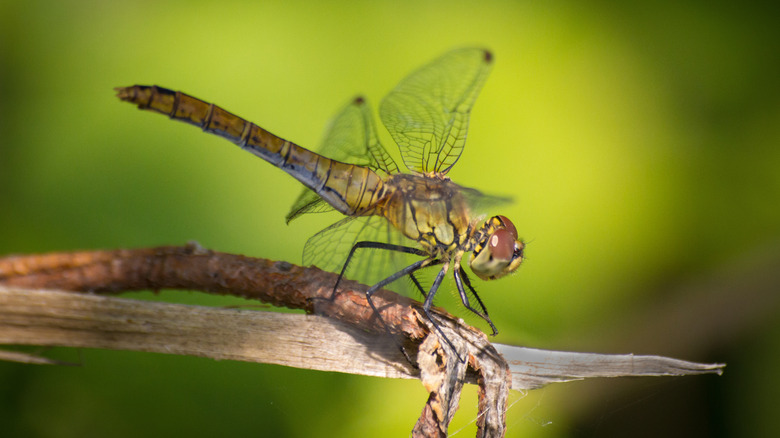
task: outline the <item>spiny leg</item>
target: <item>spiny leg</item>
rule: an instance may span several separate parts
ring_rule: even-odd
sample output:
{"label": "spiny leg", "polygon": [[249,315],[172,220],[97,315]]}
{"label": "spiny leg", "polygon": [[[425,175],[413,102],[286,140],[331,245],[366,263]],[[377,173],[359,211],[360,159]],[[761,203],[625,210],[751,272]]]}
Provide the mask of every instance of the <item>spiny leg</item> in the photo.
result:
{"label": "spiny leg", "polygon": [[[498,334],[497,329],[488,315],[487,309],[474,288],[471,284],[470,280],[461,266],[458,269],[454,271],[455,282],[462,302],[465,307],[472,312],[487,321],[492,330],[492,335],[494,336]],[[464,282],[478,302],[483,312],[481,312],[471,307],[468,297],[463,287]]]}
{"label": "spiny leg", "polygon": [[[388,335],[392,336],[392,333],[389,327],[382,317],[381,314],[375,304],[373,303],[372,296],[376,291],[388,284],[407,275],[411,275],[416,271],[432,264],[438,264],[440,261],[427,258],[414,263],[386,278],[368,289],[365,294],[367,301]],[[399,342],[398,344],[402,353],[410,363],[414,366],[414,362],[408,354],[402,343]]]}
{"label": "spiny leg", "polygon": [[[345,274],[351,260],[357,249],[380,249],[394,251],[421,256],[425,256],[426,258],[404,268],[374,285],[366,291],[366,299],[375,314],[388,335],[392,336],[390,329],[379,312],[371,297],[378,290],[390,283],[409,274],[420,289],[421,287],[412,273],[426,266],[440,264],[441,261],[428,258],[428,254],[417,248],[380,242],[366,241],[362,241],[354,244],[350,251],[334,286],[332,293],[332,298],[337,291],[338,286]],[[399,348],[407,360],[414,366],[414,363],[401,343],[399,342]]]}
{"label": "spiny leg", "polygon": [[426,296],[426,298],[423,304],[423,311],[428,319],[450,347],[461,362],[465,362],[465,359],[461,357],[457,349],[442,330],[430,312],[434,296],[443,280],[447,270],[446,266],[440,270],[435,279],[430,290]]}
{"label": "spiny leg", "polygon": [[377,315],[384,325],[385,324],[385,328],[388,328],[381,317],[378,310],[372,301],[371,297],[374,293],[388,284],[414,272],[431,264],[432,263],[438,263],[438,260],[424,259],[410,265],[386,278],[368,289],[365,294],[368,302],[372,309]]}
{"label": "spiny leg", "polygon": [[[404,276],[409,275],[415,285],[425,298],[423,309],[426,316],[446,342],[452,349],[460,361],[464,362],[454,345],[449,339],[432,316],[430,309],[432,305],[433,298],[441,283],[447,270],[446,268],[442,269],[437,276],[430,290],[427,294],[420,283],[412,273],[425,267],[441,264],[443,260],[426,258],[404,268],[374,285],[366,291],[366,298],[371,308],[386,331],[391,334],[389,327],[381,316],[371,297],[378,290]],[[333,294],[335,294],[338,286],[345,273],[350,262],[357,249],[366,248],[388,250],[428,257],[427,253],[417,248],[386,243],[367,241],[356,242],[350,251],[334,287]],[[401,351],[410,363],[413,362],[401,344]],[[467,283],[472,291],[471,284]],[[479,298],[480,305],[484,306]]]}
{"label": "spiny leg", "polygon": [[333,294],[335,294],[339,284],[344,276],[351,260],[357,249],[367,248],[368,249],[381,249],[400,252],[410,254],[422,256],[427,256],[428,254],[417,248],[392,244],[379,242],[367,241],[361,241],[354,244],[350,251],[339,275],[333,289]]}
{"label": "spiny leg", "polygon": [[413,273],[410,273],[409,276],[413,283],[424,298],[427,298],[427,293],[421,284]]}

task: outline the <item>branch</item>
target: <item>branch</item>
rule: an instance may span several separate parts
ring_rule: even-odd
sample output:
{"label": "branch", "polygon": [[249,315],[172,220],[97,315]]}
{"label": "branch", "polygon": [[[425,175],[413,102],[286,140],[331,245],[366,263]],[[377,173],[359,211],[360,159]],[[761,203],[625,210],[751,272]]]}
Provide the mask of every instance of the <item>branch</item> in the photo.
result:
{"label": "branch", "polygon": [[[419,378],[431,394],[412,435],[417,436],[446,436],[447,427],[455,412],[463,382],[479,384],[479,411],[478,436],[503,436],[509,386],[528,390],[548,383],[597,376],[687,374],[720,371],[720,365],[702,365],[649,356],[616,356],[553,352],[490,344],[484,334],[437,308],[434,318],[468,363],[461,363],[441,342],[419,310],[420,303],[385,290],[373,295],[378,309],[395,336],[389,337],[365,300],[366,287],[347,280],[336,294],[331,290],[337,275],[312,268],[209,251],[194,245],[179,247],[68,253],[0,258],[0,306],[0,344],[103,348],[168,353],[268,363],[311,369],[398,378]],[[163,288],[179,288],[234,295],[305,311],[308,315],[225,309],[135,300],[89,294],[76,294],[60,290],[100,293]],[[0,352],[0,359],[34,363],[53,363],[46,359],[15,352]],[[416,361],[413,367],[400,351],[397,338]],[[513,373],[499,350],[510,359]]]}

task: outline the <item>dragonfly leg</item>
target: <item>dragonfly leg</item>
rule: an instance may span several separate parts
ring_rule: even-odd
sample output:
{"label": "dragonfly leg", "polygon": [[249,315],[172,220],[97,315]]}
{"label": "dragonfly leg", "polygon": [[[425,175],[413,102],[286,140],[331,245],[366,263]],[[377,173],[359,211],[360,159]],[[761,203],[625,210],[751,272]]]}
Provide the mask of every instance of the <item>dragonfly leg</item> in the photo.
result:
{"label": "dragonfly leg", "polygon": [[418,248],[371,241],[361,241],[354,244],[349,253],[340,273],[334,286],[333,293],[335,293],[341,281],[345,274],[349,264],[353,256],[357,250],[365,248],[370,249],[381,249],[400,252],[422,256],[427,256],[428,254]]}
{"label": "dragonfly leg", "polygon": [[[457,288],[462,302],[465,307],[472,312],[487,321],[491,328],[493,336],[497,335],[498,331],[489,316],[486,308],[470,281],[466,273],[461,266],[458,270],[454,270],[454,275]],[[463,285],[464,283],[468,288],[479,304],[483,312],[481,312],[471,307],[469,300]]]}
{"label": "dragonfly leg", "polygon": [[410,265],[388,277],[376,284],[370,287],[366,292],[366,297],[370,305],[375,312],[379,314],[377,309],[370,298],[375,292],[388,284],[427,266],[438,261],[429,259],[424,259]]}
{"label": "dragonfly leg", "polygon": [[430,311],[435,294],[444,278],[447,270],[446,266],[440,270],[436,277],[430,290],[426,296],[426,298],[423,304],[423,310],[426,316],[453,351],[461,362],[465,362],[464,358],[461,357],[458,351],[453,344],[439,326],[431,314]]}
{"label": "dragonfly leg", "polygon": [[409,276],[413,283],[424,298],[427,298],[427,293],[421,284],[413,273],[410,273]]}
{"label": "dragonfly leg", "polygon": [[[389,327],[382,317],[372,299],[372,295],[386,285],[406,275],[412,275],[412,273],[427,266],[431,263],[437,263],[438,261],[427,258],[414,263],[386,278],[368,289],[365,294],[367,301],[383,327],[388,334],[392,336],[392,334]],[[414,360],[413,362],[403,345],[399,341],[399,348],[410,364],[414,365]],[[370,244],[374,242],[366,242]]]}
{"label": "dragonfly leg", "polygon": [[[417,248],[386,243],[367,241],[356,242],[349,253],[332,292],[335,294],[339,284],[344,275],[352,257],[358,249],[366,248],[371,249],[382,249],[422,256],[426,256],[426,258],[412,264],[388,277],[366,290],[366,298],[370,306],[387,332],[391,333],[389,328],[379,312],[371,297],[376,291],[393,282],[405,276],[409,275],[415,285],[425,298],[423,305],[423,310],[426,316],[453,351],[462,363],[464,361],[453,344],[442,330],[431,314],[430,310],[434,296],[446,274],[447,268],[442,269],[437,276],[428,294],[413,274],[420,269],[442,263],[441,260],[429,258],[427,253]],[[413,364],[405,349],[401,346],[402,354]],[[468,306],[466,307],[480,315],[480,313]],[[467,283],[472,291],[471,283]],[[484,306],[479,298],[480,305]]]}

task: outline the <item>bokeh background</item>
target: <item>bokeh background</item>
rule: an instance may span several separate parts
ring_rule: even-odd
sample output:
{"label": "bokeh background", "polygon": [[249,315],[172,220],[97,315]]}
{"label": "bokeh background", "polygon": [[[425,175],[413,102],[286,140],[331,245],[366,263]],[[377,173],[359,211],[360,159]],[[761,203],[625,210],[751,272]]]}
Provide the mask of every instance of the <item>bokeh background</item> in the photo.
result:
{"label": "bokeh background", "polygon": [[[507,436],[771,436],[780,433],[777,409],[780,320],[778,314],[780,251],[780,28],[773,3],[689,2],[349,1],[131,1],[127,2],[10,0],[0,3],[0,254],[181,244],[194,239],[207,248],[298,263],[305,239],[333,220],[316,215],[285,226],[284,216],[301,188],[291,177],[220,139],[119,102],[112,87],[155,83],[207,99],[303,146],[316,147],[331,115],[354,95],[364,94],[374,106],[403,76],[455,46],[481,45],[495,52],[495,68],[475,106],[466,152],[450,176],[462,184],[516,199],[505,211],[528,242],[527,261],[511,278],[477,285],[501,333],[494,341],[549,349],[670,355],[688,360],[729,363],[724,376],[622,379],[569,383],[512,395]],[[45,353],[81,364],[77,367],[45,367],[0,363],[0,435],[25,437],[152,436],[407,436],[427,396],[418,382],[376,379],[252,364],[130,352],[54,349]],[[450,432],[473,437],[476,391],[468,388]],[[222,306],[245,302],[166,290],[157,299]]]}

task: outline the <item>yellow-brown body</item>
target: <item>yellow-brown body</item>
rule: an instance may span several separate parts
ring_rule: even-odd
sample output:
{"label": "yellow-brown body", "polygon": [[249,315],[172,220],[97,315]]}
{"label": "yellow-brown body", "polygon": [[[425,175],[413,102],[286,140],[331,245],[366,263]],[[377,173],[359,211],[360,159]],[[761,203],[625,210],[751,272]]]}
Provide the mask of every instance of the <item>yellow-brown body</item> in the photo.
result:
{"label": "yellow-brown body", "polygon": [[464,246],[468,241],[474,225],[471,221],[469,207],[460,187],[445,176],[408,174],[396,174],[390,176],[384,183],[388,195],[381,200],[378,207],[384,217],[407,237],[418,242],[427,253],[436,258],[445,258],[453,251]]}

